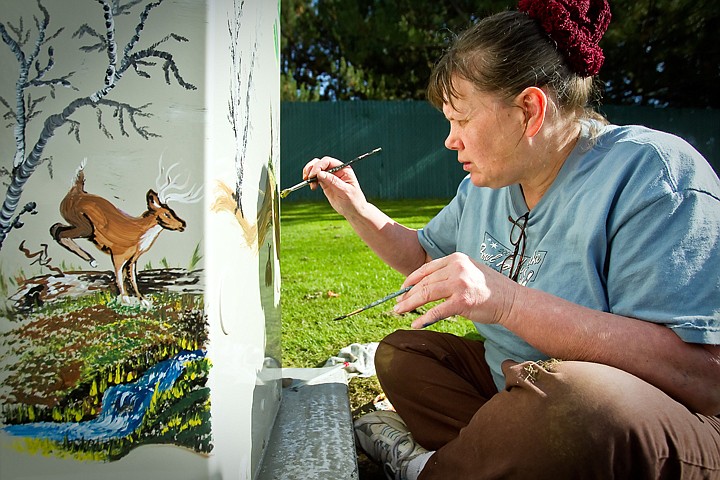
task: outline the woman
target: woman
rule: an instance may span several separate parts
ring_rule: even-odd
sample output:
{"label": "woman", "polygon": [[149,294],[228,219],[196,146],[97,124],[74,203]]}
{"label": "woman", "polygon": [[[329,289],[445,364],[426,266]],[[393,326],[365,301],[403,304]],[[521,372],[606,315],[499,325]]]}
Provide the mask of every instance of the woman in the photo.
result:
{"label": "woman", "polygon": [[350,167],[329,175],[324,171],[340,162],[328,157],[311,161],[302,171],[306,178],[315,176],[333,207],[348,220],[359,235],[389,265],[408,276],[403,286],[415,285],[394,307],[401,314],[433,301],[444,299],[411,324],[416,330],[455,314],[474,321],[485,342],[478,342],[430,331],[397,331],[382,340],[376,355],[377,376],[398,413],[372,413],[356,421],[356,433],[363,448],[384,465],[389,478],[447,479],[452,478],[720,478],[720,352],[720,182],[705,160],[689,144],[671,135],[643,128],[610,126],[587,107],[594,95],[593,81],[604,59],[598,44],[611,18],[606,0],[520,0],[518,11],[505,12],[486,18],[460,36],[435,67],[428,88],[429,101],[442,110],[451,126],[445,147],[455,151],[467,175],[450,204],[418,232],[394,222],[366,200]]}

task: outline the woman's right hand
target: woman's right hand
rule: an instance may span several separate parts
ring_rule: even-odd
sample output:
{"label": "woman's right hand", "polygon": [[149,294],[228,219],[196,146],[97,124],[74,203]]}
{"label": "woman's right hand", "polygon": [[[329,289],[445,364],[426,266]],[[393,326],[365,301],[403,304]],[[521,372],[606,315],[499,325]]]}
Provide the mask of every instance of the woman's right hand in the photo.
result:
{"label": "woman's right hand", "polygon": [[399,224],[366,200],[351,166],[330,173],[326,171],[343,163],[332,157],[314,158],[303,169],[303,179],[317,177],[318,182],[309,184],[315,190],[319,184],[332,207],[347,220],[358,235],[377,255],[391,267],[404,274],[409,274],[429,259],[419,242],[416,230]]}
{"label": "woman's right hand", "polygon": [[351,166],[341,169],[331,174],[326,171],[342,164],[341,160],[326,156],[321,158],[315,158],[306,164],[303,170],[303,179],[317,177],[317,182],[310,183],[311,190],[320,186],[331,205],[337,212],[346,217],[354,211],[358,211],[367,202]]}
{"label": "woman's right hand", "polygon": [[460,315],[474,322],[486,324],[500,324],[517,306],[515,302],[521,287],[504,275],[460,252],[455,253],[428,262],[407,276],[403,287],[414,285],[412,289],[401,297],[394,309],[396,313],[403,314],[414,310],[426,304],[440,300],[445,300],[434,306],[413,321],[412,328],[424,328],[438,321],[454,315]]}

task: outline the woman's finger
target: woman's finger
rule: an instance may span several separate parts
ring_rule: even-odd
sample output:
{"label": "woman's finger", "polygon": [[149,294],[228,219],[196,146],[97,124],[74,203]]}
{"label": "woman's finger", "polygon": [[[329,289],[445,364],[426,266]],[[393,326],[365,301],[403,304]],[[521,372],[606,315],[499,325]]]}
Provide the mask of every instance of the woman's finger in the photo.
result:
{"label": "woman's finger", "polygon": [[446,314],[445,311],[446,301],[435,306],[420,316],[413,320],[410,326],[414,329],[421,329],[452,316],[452,314]]}
{"label": "woman's finger", "polygon": [[449,261],[450,256],[438,258],[424,264],[416,270],[406,277],[406,279],[403,284],[403,288],[412,285],[418,285],[424,278],[446,267]]}

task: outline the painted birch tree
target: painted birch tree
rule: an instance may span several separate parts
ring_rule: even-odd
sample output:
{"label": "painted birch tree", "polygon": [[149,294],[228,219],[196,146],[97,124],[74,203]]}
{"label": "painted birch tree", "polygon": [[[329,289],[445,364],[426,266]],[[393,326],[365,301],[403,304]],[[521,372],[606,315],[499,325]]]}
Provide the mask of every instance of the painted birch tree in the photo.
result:
{"label": "painted birch tree", "polygon": [[228,19],[228,30],[230,38],[230,56],[231,60],[230,83],[230,97],[228,103],[228,119],[232,127],[236,144],[235,162],[237,178],[234,197],[241,217],[244,217],[242,201],[242,188],[244,177],[244,165],[247,149],[250,125],[249,116],[253,77],[257,48],[257,31],[255,38],[245,83],[242,76],[243,60],[241,49],[239,49],[239,41],[241,30],[244,4],[244,0],[238,5],[238,0],[234,0],[234,11],[232,17]]}
{"label": "painted birch tree", "polygon": [[[85,53],[99,53],[107,56],[105,72],[98,75],[98,84],[95,90],[82,93],[73,85],[72,78],[75,72],[54,76],[55,60],[54,42],[62,35],[64,28],[50,30],[51,16],[41,1],[37,0],[38,15],[34,15],[34,27],[27,27],[22,18],[15,24],[0,20],[0,38],[17,60],[18,68],[14,102],[0,96],[0,104],[5,110],[3,118],[11,122],[6,127],[14,129],[15,151],[11,169],[4,168],[1,172],[10,178],[0,212],[0,250],[11,231],[22,226],[21,216],[35,211],[35,202],[27,202],[22,208],[18,208],[27,182],[41,164],[48,161],[45,152],[50,140],[64,126],[79,143],[81,124],[72,117],[79,109],[95,109],[98,127],[109,138],[113,138],[103,115],[110,112],[121,134],[128,137],[131,131],[145,139],[158,136],[140,123],[140,119],[152,116],[148,109],[151,103],[136,106],[112,98],[110,94],[127,73],[133,72],[141,78],[150,79],[152,70],[162,69],[166,84],[170,85],[172,80],[189,91],[197,88],[183,78],[172,54],[166,47],[172,42],[182,43],[189,40],[172,32],[154,43],[141,46],[142,33],[150,15],[165,0],[158,0],[146,3],[139,14],[132,36],[122,45],[116,35],[115,19],[122,15],[132,15],[134,10],[143,0],[96,0],[103,18],[103,30],[98,31],[88,23],[83,24],[72,34],[73,38],[89,41],[79,49]],[[47,91],[53,99],[57,88],[67,88],[79,92],[79,96],[58,110],[44,117],[40,107],[47,98]],[[28,137],[28,124],[43,121],[39,137],[33,142]]]}

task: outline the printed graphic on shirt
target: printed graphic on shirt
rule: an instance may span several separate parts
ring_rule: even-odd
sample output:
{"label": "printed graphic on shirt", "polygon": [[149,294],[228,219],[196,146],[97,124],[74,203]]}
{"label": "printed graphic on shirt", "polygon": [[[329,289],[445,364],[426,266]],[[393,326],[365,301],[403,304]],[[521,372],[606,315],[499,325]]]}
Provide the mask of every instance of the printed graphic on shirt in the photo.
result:
{"label": "printed graphic on shirt", "polygon": [[[479,260],[505,275],[510,275],[510,269],[512,265],[512,256],[514,252],[514,247],[509,248],[485,231],[484,242],[480,245]],[[522,261],[517,281],[519,284],[524,285],[534,281],[537,276],[544,261],[547,251],[536,251],[529,256],[527,254],[522,257]]]}

